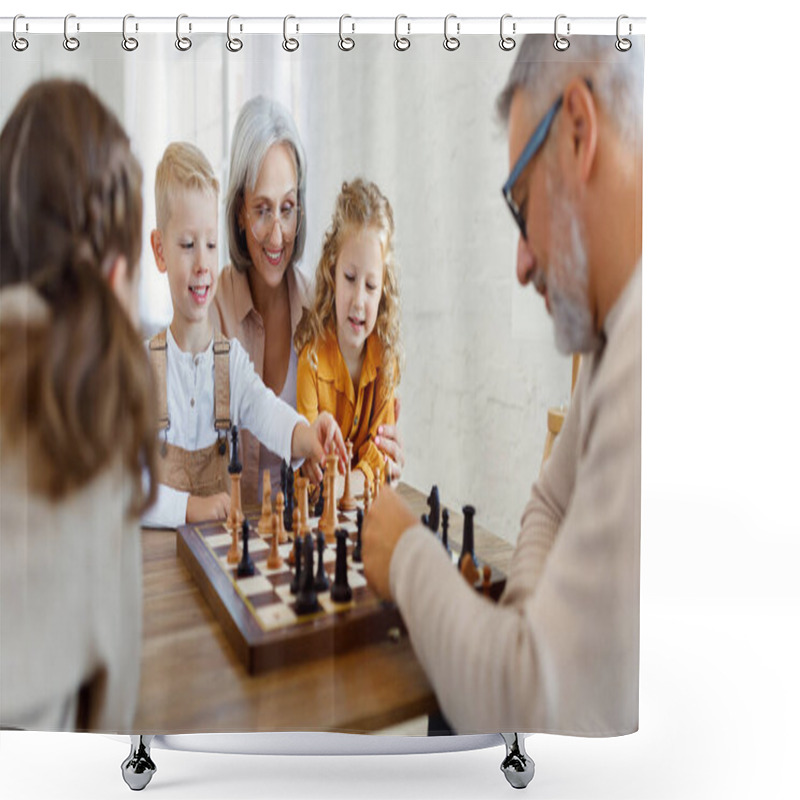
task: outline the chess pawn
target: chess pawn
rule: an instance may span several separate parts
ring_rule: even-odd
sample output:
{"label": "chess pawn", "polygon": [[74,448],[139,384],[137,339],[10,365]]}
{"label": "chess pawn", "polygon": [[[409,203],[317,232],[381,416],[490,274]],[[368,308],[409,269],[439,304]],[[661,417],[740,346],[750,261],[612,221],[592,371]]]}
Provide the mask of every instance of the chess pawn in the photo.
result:
{"label": "chess pawn", "polygon": [[284,495],[282,491],[277,494],[275,513],[278,515],[280,521],[279,532],[280,543],[284,543],[288,538],[283,524],[284,516]]}
{"label": "chess pawn", "polygon": [[365,516],[368,512],[371,504],[371,494],[369,482],[365,480],[364,493],[364,512]]}
{"label": "chess pawn", "polygon": [[238,564],[241,558],[241,552],[239,548],[238,538],[239,528],[238,517],[234,514],[234,522],[231,529],[232,542],[227,555],[227,563],[233,565]]}
{"label": "chess pawn", "polygon": [[356,502],[351,493],[350,482],[353,445],[349,439],[346,443],[347,456],[345,474],[345,479],[344,492],[342,497],[339,501],[338,506],[339,510],[344,511],[353,511],[357,506]]}
{"label": "chess pawn", "polygon": [[270,535],[273,528],[271,502],[271,481],[269,469],[265,469],[263,473],[262,505],[261,514],[257,529],[260,536],[265,537]]}
{"label": "chess pawn", "polygon": [[483,580],[482,587],[484,595],[488,598],[491,598],[491,578],[492,570],[490,565],[485,564],[482,571],[483,575]]}
{"label": "chess pawn", "polygon": [[271,545],[267,561],[267,565],[268,569],[279,569],[283,564],[283,560],[279,552],[279,545],[280,523],[277,516],[273,516],[273,525]]}

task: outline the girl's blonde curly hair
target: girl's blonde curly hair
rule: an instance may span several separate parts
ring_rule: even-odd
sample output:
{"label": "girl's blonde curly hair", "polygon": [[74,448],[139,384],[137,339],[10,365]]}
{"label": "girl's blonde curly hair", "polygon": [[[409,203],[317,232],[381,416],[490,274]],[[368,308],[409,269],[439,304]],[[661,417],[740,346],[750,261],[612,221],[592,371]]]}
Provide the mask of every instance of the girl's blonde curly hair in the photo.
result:
{"label": "girl's blonde curly hair", "polygon": [[332,223],[326,232],[321,256],[317,267],[315,296],[311,308],[305,310],[294,336],[294,345],[298,356],[307,344],[311,344],[310,355],[312,363],[316,365],[316,348],[330,330],[336,331],[335,294],[336,264],[346,232],[353,229],[374,228],[379,232],[383,259],[383,280],[375,330],[383,347],[382,374],[384,391],[392,391],[399,382],[403,356],[400,332],[400,312],[399,289],[394,248],[394,223],[391,205],[375,183],[357,179],[343,183],[335,205]]}

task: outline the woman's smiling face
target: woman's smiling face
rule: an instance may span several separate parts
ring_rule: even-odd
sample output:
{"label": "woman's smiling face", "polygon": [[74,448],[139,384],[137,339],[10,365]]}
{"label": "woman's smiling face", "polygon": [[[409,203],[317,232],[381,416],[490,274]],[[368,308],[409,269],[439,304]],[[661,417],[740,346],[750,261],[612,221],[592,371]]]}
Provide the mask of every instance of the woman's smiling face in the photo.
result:
{"label": "woman's smiling face", "polygon": [[288,144],[281,142],[270,147],[262,160],[253,190],[245,187],[243,205],[239,217],[239,225],[245,232],[248,251],[255,269],[268,286],[273,288],[280,284],[293,253],[299,217],[297,173],[293,152]]}

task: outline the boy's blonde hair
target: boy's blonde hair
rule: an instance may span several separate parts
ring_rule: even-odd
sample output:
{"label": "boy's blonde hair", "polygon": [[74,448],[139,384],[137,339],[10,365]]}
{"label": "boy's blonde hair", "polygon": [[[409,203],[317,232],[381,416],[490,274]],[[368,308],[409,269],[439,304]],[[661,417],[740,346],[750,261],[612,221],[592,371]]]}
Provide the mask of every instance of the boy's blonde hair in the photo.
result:
{"label": "boy's blonde hair", "polygon": [[211,192],[218,197],[219,185],[209,161],[199,148],[187,142],[173,142],[168,145],[156,170],[155,188],[156,210],[156,225],[159,230],[164,230],[169,221],[171,206],[175,191],[181,189],[194,189]]}
{"label": "boy's blonde hair", "polygon": [[313,305],[305,311],[295,333],[294,344],[298,355],[309,342],[312,363],[316,363],[316,347],[330,329],[336,331],[335,304],[335,284],[336,264],[345,234],[352,229],[374,228],[379,232],[383,262],[383,279],[375,329],[383,348],[383,361],[381,368],[384,378],[384,389],[391,392],[399,382],[403,356],[400,333],[400,313],[399,288],[394,248],[394,223],[391,205],[375,183],[358,178],[350,182],[344,182],[336,201],[332,223],[326,232],[321,256],[316,271],[316,287]]}

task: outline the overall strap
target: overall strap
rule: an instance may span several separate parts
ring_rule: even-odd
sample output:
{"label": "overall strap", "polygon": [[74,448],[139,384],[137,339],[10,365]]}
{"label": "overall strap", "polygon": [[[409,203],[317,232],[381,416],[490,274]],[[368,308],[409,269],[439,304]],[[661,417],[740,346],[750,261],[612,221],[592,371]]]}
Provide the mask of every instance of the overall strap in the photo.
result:
{"label": "overall strap", "polygon": [[219,333],[215,333],[213,348],[215,375],[214,398],[214,427],[217,432],[230,430],[231,426],[230,403],[230,371],[229,367],[230,341]]}
{"label": "overall strap", "polygon": [[152,337],[149,344],[150,358],[155,380],[158,422],[158,431],[168,430],[170,426],[167,405],[167,354],[166,329]]}

